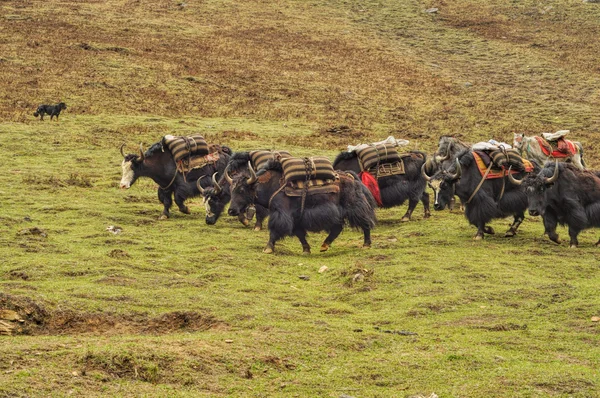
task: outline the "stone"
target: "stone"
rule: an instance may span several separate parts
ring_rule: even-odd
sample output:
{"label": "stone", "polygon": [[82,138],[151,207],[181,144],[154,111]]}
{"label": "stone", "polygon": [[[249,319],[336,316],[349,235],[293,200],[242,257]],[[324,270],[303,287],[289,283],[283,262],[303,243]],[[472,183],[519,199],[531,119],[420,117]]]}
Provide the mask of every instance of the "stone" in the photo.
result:
{"label": "stone", "polygon": [[428,13],[436,13],[440,10],[437,8],[428,8],[430,9],[426,9],[425,12]]}
{"label": "stone", "polygon": [[329,269],[327,266],[323,265],[318,271],[319,273],[323,273]]}

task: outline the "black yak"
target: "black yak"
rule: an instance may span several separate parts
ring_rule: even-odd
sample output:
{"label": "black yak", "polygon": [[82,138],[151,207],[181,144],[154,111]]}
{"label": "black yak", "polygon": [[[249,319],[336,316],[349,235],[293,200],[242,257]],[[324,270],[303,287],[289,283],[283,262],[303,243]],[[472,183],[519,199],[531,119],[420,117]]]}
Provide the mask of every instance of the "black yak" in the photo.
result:
{"label": "black yak", "polygon": [[310,254],[310,246],[306,240],[307,232],[327,231],[329,234],[321,246],[321,251],[326,251],[341,232],[346,221],[351,227],[362,229],[364,237],[363,247],[370,247],[371,243],[370,232],[376,222],[374,198],[354,173],[339,172],[339,192],[307,195],[304,204],[301,197],[287,196],[283,189],[287,184],[282,180],[283,174],[281,163],[270,160],[257,174],[248,163],[248,173],[239,173],[231,177],[226,173],[226,177],[231,186],[231,201],[228,213],[233,216],[245,213],[249,206],[256,204],[269,209],[269,217],[268,226],[270,237],[264,252],[269,254],[274,251],[276,242],[287,236],[296,236],[301,242],[304,254]]}

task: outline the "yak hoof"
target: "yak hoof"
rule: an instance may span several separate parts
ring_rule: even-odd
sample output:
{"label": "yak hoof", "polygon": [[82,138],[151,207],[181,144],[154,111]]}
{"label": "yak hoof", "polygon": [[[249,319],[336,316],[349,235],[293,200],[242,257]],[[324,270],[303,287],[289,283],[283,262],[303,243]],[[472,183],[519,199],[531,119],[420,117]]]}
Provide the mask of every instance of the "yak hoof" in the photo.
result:
{"label": "yak hoof", "polygon": [[406,216],[405,216],[399,221],[403,222],[407,222],[410,221],[410,217]]}
{"label": "yak hoof", "polygon": [[483,239],[483,236],[478,234],[479,235],[477,235],[472,239],[478,241]]}
{"label": "yak hoof", "polygon": [[302,255],[307,256],[311,254],[311,253],[310,249],[304,249]]}
{"label": "yak hoof", "polygon": [[426,212],[426,214],[425,212],[423,218],[426,219],[430,218],[431,214],[430,212]]}
{"label": "yak hoof", "polygon": [[324,252],[328,250],[330,247],[330,245],[325,243],[324,242],[320,248],[320,252]]}
{"label": "yak hoof", "polygon": [[266,247],[263,251],[263,253],[268,254],[272,254],[273,252],[273,248],[269,247]]}
{"label": "yak hoof", "polygon": [[549,237],[551,241],[553,241],[555,243],[560,245],[561,243],[561,241],[559,237],[557,236],[555,237]]}
{"label": "yak hoof", "polygon": [[247,227],[249,225],[249,221],[245,218],[240,218],[240,222],[245,226]]}
{"label": "yak hoof", "polygon": [[371,248],[371,244],[369,243],[370,244],[364,243],[366,244],[363,244],[362,248],[365,249],[369,249]]}
{"label": "yak hoof", "polygon": [[161,216],[157,219],[162,220],[166,220],[170,217],[169,216],[165,214],[161,214]]}
{"label": "yak hoof", "polygon": [[255,226],[253,230],[256,232],[261,231],[262,229],[262,227],[260,226]]}
{"label": "yak hoof", "polygon": [[485,226],[484,228],[484,232],[491,235],[495,234],[495,233],[494,229],[490,226]]}
{"label": "yak hoof", "polygon": [[514,237],[516,234],[516,232],[512,230],[510,230],[505,233],[504,237]]}
{"label": "yak hoof", "polygon": [[187,206],[185,207],[180,209],[180,213],[181,212],[185,214],[190,214],[190,211],[188,207]]}
{"label": "yak hoof", "polygon": [[570,246],[568,247],[573,248],[577,248],[578,247],[577,244],[570,244]]}

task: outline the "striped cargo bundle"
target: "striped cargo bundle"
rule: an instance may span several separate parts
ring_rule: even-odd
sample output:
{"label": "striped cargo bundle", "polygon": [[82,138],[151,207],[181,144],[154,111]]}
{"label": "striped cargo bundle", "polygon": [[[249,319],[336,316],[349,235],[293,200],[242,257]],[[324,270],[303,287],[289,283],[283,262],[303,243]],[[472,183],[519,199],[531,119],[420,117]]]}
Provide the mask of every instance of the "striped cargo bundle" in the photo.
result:
{"label": "striped cargo bundle", "polygon": [[284,179],[287,181],[312,180],[316,179],[325,180],[331,180],[335,179],[335,175],[331,161],[326,157],[321,157],[299,158],[290,157],[281,159],[282,169],[283,167]]}
{"label": "striped cargo bundle", "polygon": [[291,154],[286,151],[278,151],[260,150],[256,150],[249,153],[252,166],[254,170],[258,170],[262,166],[270,160],[276,160],[286,158],[290,158]]}
{"label": "striped cargo bundle", "polygon": [[176,162],[177,162],[187,156],[204,156],[209,154],[208,146],[204,138],[200,135],[195,135],[186,137],[166,135],[163,139],[163,144],[166,145],[169,150],[172,154]]}
{"label": "striped cargo bundle", "polygon": [[522,158],[517,150],[513,149],[508,149],[504,151],[500,150],[488,152],[492,162],[496,165],[501,168],[508,169],[511,165],[513,168],[513,170],[524,171],[532,172],[532,166],[530,162]]}
{"label": "striped cargo bundle", "polygon": [[368,170],[382,163],[394,163],[400,161],[401,158],[397,151],[396,146],[392,144],[379,144],[377,145],[371,145],[365,148],[356,151],[362,170]]}

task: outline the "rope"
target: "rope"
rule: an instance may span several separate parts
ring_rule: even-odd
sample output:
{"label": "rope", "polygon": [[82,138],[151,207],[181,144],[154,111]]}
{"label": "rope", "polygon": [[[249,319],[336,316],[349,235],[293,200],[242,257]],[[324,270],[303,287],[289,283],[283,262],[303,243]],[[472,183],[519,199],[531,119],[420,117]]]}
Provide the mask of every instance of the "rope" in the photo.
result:
{"label": "rope", "polygon": [[[174,175],[172,179],[169,184],[165,187],[163,188],[159,183],[159,188],[166,191],[174,182],[178,174],[177,168],[177,164],[175,163],[176,168],[175,171]],[[184,176],[184,181],[185,179],[185,174]]]}
{"label": "rope", "polygon": [[278,189],[273,193],[269,199],[268,206],[269,210],[270,209],[271,203],[275,196],[281,192],[285,187],[286,185],[285,181],[283,181],[283,177],[280,181],[282,184],[279,189]]}
{"label": "rope", "polygon": [[493,165],[493,162],[490,161],[490,165],[489,165],[480,182],[473,193],[471,195],[465,204],[469,204],[475,195],[479,190],[483,184],[491,169]]}

